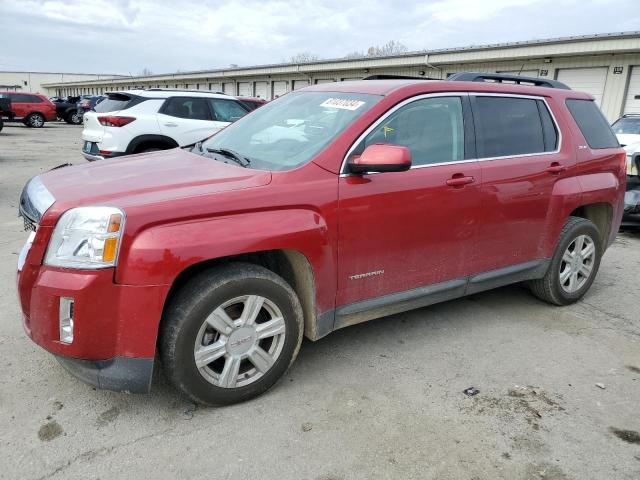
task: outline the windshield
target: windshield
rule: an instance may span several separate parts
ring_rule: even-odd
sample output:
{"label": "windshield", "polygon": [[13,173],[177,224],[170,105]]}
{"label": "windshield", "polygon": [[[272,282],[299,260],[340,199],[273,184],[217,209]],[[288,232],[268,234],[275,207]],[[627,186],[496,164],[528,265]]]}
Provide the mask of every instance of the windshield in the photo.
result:
{"label": "windshield", "polygon": [[369,108],[380,100],[381,96],[367,94],[328,92],[292,92],[259,108],[246,117],[220,131],[203,143],[201,149],[194,148],[193,152],[208,155],[213,151],[230,150],[249,160],[246,165],[251,168],[280,171],[292,169],[309,161]]}
{"label": "windshield", "polygon": [[640,117],[636,118],[622,118],[617,121],[613,124],[612,128],[615,134],[631,134],[640,135]]}

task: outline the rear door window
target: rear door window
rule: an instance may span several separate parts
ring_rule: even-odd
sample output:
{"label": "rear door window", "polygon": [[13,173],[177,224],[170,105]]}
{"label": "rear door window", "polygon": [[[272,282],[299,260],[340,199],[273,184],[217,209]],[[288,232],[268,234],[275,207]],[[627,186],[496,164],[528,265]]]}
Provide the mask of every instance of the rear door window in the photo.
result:
{"label": "rear door window", "polygon": [[168,99],[162,109],[161,113],[178,118],[197,120],[212,120],[211,112],[205,98],[180,97],[173,97]]}
{"label": "rear door window", "polygon": [[[474,117],[476,129],[479,158],[486,158],[514,156],[547,152],[555,150],[557,141],[557,134],[550,117],[542,119],[537,99],[491,96],[477,96],[475,100]],[[546,129],[542,123],[547,123]]]}
{"label": "rear door window", "polygon": [[208,99],[213,111],[216,121],[227,122],[234,122],[248,113],[248,110],[244,107],[238,101],[214,98]]}
{"label": "rear door window", "polygon": [[609,124],[599,109],[592,100],[587,100],[567,99],[566,104],[570,112],[588,144],[593,149],[613,148],[619,147],[619,143]]}
{"label": "rear door window", "polygon": [[13,103],[28,103],[27,97],[29,97],[27,95],[17,94],[9,94],[9,97]]}

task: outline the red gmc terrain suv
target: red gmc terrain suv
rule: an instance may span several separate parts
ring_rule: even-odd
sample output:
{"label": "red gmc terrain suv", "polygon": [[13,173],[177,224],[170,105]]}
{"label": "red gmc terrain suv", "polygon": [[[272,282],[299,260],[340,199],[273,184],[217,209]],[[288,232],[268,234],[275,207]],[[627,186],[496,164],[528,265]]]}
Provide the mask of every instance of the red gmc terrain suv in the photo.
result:
{"label": "red gmc terrain suv", "polygon": [[444,81],[399,78],[375,79],[311,86],[274,100],[192,148],[141,154],[55,170],[35,177],[24,187],[19,208],[31,233],[17,264],[19,292],[26,333],[80,379],[101,388],[137,392],[149,390],[156,355],[173,385],[197,402],[221,405],[245,400],[267,390],[282,376],[298,354],[303,335],[314,341],[342,327],[525,280],[537,297],[559,306],[580,300],[594,280],[604,251],[613,241],[621,221],[626,173],[625,154],[592,98],[554,81],[502,75],[463,73]]}

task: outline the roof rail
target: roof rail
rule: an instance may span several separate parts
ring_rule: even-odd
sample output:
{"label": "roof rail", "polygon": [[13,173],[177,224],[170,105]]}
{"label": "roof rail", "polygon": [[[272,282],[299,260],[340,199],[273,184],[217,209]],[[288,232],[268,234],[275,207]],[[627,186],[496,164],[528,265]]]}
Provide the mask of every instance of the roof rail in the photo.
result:
{"label": "roof rail", "polygon": [[401,79],[424,80],[440,80],[435,78],[420,76],[407,76],[403,75],[383,74],[377,74],[375,75],[368,76],[362,79],[365,80],[386,80]]}
{"label": "roof rail", "polygon": [[193,92],[212,93],[216,94],[229,95],[226,93],[218,91],[204,90],[191,89],[169,88],[150,88],[144,89],[143,87],[143,90],[148,91],[156,91],[179,92],[187,92],[191,93]]}
{"label": "roof rail", "polygon": [[565,84],[556,80],[544,79],[537,77],[530,77],[511,74],[494,73],[472,72],[461,72],[451,75],[446,79],[450,81],[461,81],[484,82],[488,80],[492,80],[498,83],[503,83],[504,81],[513,82],[520,85],[526,85],[530,84],[535,86],[571,90],[571,88]]}

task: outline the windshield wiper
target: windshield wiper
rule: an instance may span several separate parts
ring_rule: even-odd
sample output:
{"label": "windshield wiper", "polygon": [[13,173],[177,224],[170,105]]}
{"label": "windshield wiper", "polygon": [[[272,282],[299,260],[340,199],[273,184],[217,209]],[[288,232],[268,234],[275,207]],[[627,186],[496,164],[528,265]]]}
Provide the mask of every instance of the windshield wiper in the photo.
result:
{"label": "windshield wiper", "polygon": [[249,166],[251,162],[250,159],[238,153],[233,150],[224,148],[218,149],[206,148],[207,152],[222,155],[232,160],[236,163],[245,168]]}

